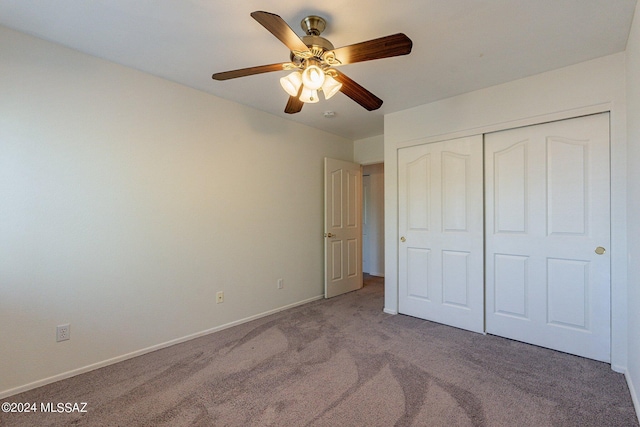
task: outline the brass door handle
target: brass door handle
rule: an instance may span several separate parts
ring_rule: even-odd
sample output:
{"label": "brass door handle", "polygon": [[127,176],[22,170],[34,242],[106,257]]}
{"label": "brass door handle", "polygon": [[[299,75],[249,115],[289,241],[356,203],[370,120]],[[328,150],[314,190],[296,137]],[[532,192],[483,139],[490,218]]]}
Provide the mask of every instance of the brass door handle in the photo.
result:
{"label": "brass door handle", "polygon": [[407,239],[403,236],[400,238],[401,242],[405,242],[406,240]]}
{"label": "brass door handle", "polygon": [[332,237],[336,237],[336,235],[331,233],[325,233],[325,237],[332,238]]}
{"label": "brass door handle", "polygon": [[607,250],[603,247],[599,246],[595,249],[595,253],[599,255],[603,255],[606,251]]}

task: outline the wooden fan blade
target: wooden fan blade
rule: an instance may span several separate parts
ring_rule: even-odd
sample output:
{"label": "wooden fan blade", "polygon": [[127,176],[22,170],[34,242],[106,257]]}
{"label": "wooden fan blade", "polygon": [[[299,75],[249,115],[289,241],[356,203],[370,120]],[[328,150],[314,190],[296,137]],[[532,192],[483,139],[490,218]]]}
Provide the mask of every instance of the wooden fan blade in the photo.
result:
{"label": "wooden fan blade", "polygon": [[280,16],[268,12],[260,11],[251,12],[251,16],[270,32],[283,43],[292,51],[303,52],[308,52],[309,48],[305,44],[300,38]]}
{"label": "wooden fan blade", "polygon": [[347,64],[391,57],[409,54],[412,48],[412,42],[405,34],[400,33],[339,48],[333,51],[337,60],[343,64]]}
{"label": "wooden fan blade", "polygon": [[340,91],[369,111],[375,110],[381,107],[383,101],[372,93],[342,73],[338,73],[334,79],[343,84]]}
{"label": "wooden fan blade", "polygon": [[284,112],[288,114],[293,114],[297,113],[301,111],[304,104],[303,102],[299,100],[299,98],[292,96],[290,96],[286,106]]}
{"label": "wooden fan blade", "polygon": [[286,65],[291,63],[277,63],[279,64],[274,64],[259,66],[252,67],[217,73],[213,74],[212,77],[215,80],[226,80],[241,77],[264,73],[276,71],[280,71],[284,70]]}
{"label": "wooden fan blade", "polygon": [[290,96],[286,106],[284,112],[288,114],[294,114],[300,112],[304,104],[299,98],[302,92],[302,85],[299,89],[297,96]]}

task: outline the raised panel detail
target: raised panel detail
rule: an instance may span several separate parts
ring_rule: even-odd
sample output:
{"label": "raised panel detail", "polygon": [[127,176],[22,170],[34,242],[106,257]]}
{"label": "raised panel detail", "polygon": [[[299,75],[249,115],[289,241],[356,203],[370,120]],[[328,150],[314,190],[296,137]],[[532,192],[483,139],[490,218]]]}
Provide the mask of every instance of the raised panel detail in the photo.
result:
{"label": "raised panel detail", "polygon": [[443,293],[443,303],[449,305],[455,306],[462,308],[468,309],[469,277],[469,267],[468,262],[470,253],[458,251],[442,251]]}
{"label": "raised panel detail", "polygon": [[346,186],[347,186],[346,192],[348,192],[347,199],[347,205],[346,226],[352,228],[357,227],[358,223],[357,224],[358,204],[359,203],[358,190],[359,185],[358,174],[354,171],[349,171],[346,176],[347,180]]}
{"label": "raised panel detail", "polygon": [[517,143],[501,151],[494,153],[494,227],[496,233],[526,233],[527,229],[527,163],[527,140]]}
{"label": "raised panel detail", "polygon": [[527,319],[528,317],[528,282],[527,278],[528,260],[528,256],[521,256],[501,254],[495,254],[494,259],[494,312],[498,314]]}
{"label": "raised panel detail", "polygon": [[442,217],[443,231],[467,231],[467,180],[468,160],[469,156],[448,152],[442,152]]}
{"label": "raised panel detail", "polygon": [[408,296],[414,298],[419,298],[425,300],[430,300],[429,290],[430,250],[421,248],[408,248],[407,253],[407,288]]}
{"label": "raised panel detail", "polygon": [[342,248],[343,244],[341,240],[333,241],[330,242],[332,262],[332,272],[331,279],[335,281],[343,279],[343,265]]}
{"label": "raised panel detail", "polygon": [[342,228],[342,180],[343,170],[338,170],[331,173],[331,196],[332,194],[331,203],[331,227],[338,228]]}
{"label": "raised panel detail", "polygon": [[358,273],[358,261],[359,263],[358,254],[358,239],[349,239],[347,242],[347,249],[348,253],[347,260],[348,265],[347,266],[347,277],[355,277]]}
{"label": "raised panel detail", "polygon": [[588,268],[589,264],[587,261],[549,258],[547,262],[547,320],[549,324],[585,330],[589,330],[588,306],[589,302],[588,283]]}
{"label": "raised panel detail", "polygon": [[421,230],[428,231],[430,223],[430,200],[429,200],[431,181],[430,177],[431,163],[431,156],[427,154],[415,160],[407,165],[407,208],[406,210],[408,217],[407,225],[409,230]]}
{"label": "raised panel detail", "polygon": [[587,231],[587,142],[571,140],[557,137],[547,137],[547,144],[547,184],[548,234],[586,235]]}

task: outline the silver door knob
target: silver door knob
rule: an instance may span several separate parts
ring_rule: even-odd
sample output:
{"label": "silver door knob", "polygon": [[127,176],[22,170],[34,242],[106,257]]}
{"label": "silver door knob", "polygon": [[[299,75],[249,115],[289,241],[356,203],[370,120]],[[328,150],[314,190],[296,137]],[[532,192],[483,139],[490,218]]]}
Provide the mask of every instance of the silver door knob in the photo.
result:
{"label": "silver door knob", "polygon": [[606,251],[607,250],[603,247],[599,246],[595,249],[595,253],[599,255],[603,255]]}

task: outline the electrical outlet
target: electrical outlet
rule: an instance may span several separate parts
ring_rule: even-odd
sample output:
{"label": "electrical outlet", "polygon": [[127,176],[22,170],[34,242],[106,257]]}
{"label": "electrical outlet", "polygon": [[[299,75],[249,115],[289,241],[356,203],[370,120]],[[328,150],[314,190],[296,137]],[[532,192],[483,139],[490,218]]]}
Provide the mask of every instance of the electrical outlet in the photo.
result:
{"label": "electrical outlet", "polygon": [[218,291],[216,294],[216,302],[217,304],[225,302],[224,301],[224,295],[223,291]]}
{"label": "electrical outlet", "polygon": [[67,340],[71,339],[70,338],[70,324],[65,324],[63,325],[58,325],[56,329],[56,341],[59,342]]}
{"label": "electrical outlet", "polygon": [[277,284],[277,288],[279,289],[283,289],[283,280],[281,277],[279,280],[278,278]]}

